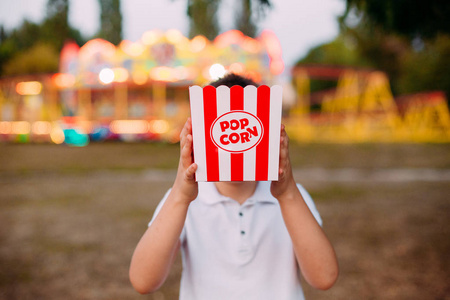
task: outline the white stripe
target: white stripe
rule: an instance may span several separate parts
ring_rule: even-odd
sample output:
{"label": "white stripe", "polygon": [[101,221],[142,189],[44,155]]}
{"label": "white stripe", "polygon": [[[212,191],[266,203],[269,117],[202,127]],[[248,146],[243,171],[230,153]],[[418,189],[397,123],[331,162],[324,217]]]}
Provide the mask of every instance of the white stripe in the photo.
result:
{"label": "white stripe", "polygon": [[[219,181],[231,181],[231,156],[230,152],[228,152],[219,148],[218,150],[219,162]],[[230,111],[230,91],[229,87],[225,86],[220,86],[216,89],[217,97],[217,117],[221,116],[221,115]]]}
{"label": "white stripe", "polygon": [[189,88],[190,101],[191,117],[192,122],[194,159],[195,162],[198,166],[196,173],[196,181],[207,181],[206,166],[206,156],[205,141],[204,118],[203,95],[203,89],[199,86],[193,86]]}
{"label": "white stripe", "polygon": [[268,180],[278,180],[279,159],[280,139],[281,118],[282,110],[282,86],[276,85],[271,87],[270,94],[270,115],[269,144],[269,155],[268,176]]}
{"label": "white stripe", "polygon": [[[256,157],[256,147],[253,148],[245,152],[243,156],[244,162],[244,173],[243,175],[244,181],[255,181]],[[257,88],[254,86],[246,86],[244,89],[244,110],[256,116],[257,112]]]}

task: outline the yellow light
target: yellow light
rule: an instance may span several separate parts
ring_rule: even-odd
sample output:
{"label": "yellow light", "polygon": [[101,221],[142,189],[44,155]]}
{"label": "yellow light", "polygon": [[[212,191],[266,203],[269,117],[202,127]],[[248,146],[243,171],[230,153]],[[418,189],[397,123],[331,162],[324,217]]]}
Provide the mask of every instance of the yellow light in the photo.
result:
{"label": "yellow light", "polygon": [[226,71],[223,65],[216,63],[217,64],[213,64],[209,69],[209,74],[212,80],[216,80],[222,77],[226,74]]}
{"label": "yellow light", "polygon": [[43,135],[50,134],[52,130],[52,127],[50,122],[44,121],[37,121],[32,124],[31,130],[33,134],[39,135]]}
{"label": "yellow light", "polygon": [[41,93],[42,89],[42,85],[40,82],[36,81],[30,81],[28,82],[21,82],[16,85],[16,92],[21,95],[37,95]]}
{"label": "yellow light", "polygon": [[147,45],[151,45],[156,43],[162,35],[161,32],[154,30],[150,31],[148,31],[143,34],[142,39],[143,44]]}
{"label": "yellow light", "polygon": [[12,126],[11,122],[3,121],[4,122],[0,122],[0,134],[10,134],[12,130]]}
{"label": "yellow light", "polygon": [[139,56],[144,52],[145,48],[141,43],[137,42],[132,42],[125,40],[121,42],[120,46],[124,52],[133,57],[135,57]]}
{"label": "yellow light", "polygon": [[175,79],[173,75],[173,72],[171,68],[163,66],[159,67],[156,67],[151,70],[150,76],[153,80],[162,81],[174,81]]}
{"label": "yellow light", "polygon": [[181,42],[184,38],[184,37],[180,31],[175,29],[171,29],[167,31],[165,35],[168,41],[173,44],[177,44]]}
{"label": "yellow light", "polygon": [[141,71],[137,71],[132,74],[132,78],[136,85],[142,85],[146,83],[148,79],[148,75],[145,72]]}
{"label": "yellow light", "polygon": [[110,128],[111,132],[118,134],[144,134],[148,132],[148,125],[147,121],[143,120],[116,120],[112,122],[111,121]]}
{"label": "yellow light", "polygon": [[114,75],[115,75],[113,70],[109,68],[105,68],[101,70],[99,74],[99,79],[101,83],[105,84],[109,84],[113,82],[114,80]]}
{"label": "yellow light", "polygon": [[195,53],[198,52],[202,51],[205,47],[207,42],[207,40],[204,36],[198,35],[192,39],[190,45],[191,51]]}
{"label": "yellow light", "polygon": [[165,120],[153,120],[149,122],[149,131],[158,134],[162,134],[168,131],[169,129],[169,123]]}
{"label": "yellow light", "polygon": [[130,54],[130,55],[135,57],[140,55],[144,52],[145,48],[139,43],[132,43],[129,50]]}
{"label": "yellow light", "polygon": [[69,88],[73,86],[74,86],[75,82],[76,81],[74,76],[70,74],[61,73],[57,73],[52,76],[52,79],[55,85],[59,88]]}
{"label": "yellow light", "polygon": [[61,144],[64,142],[65,138],[63,130],[58,126],[55,126],[51,131],[50,136],[51,140],[56,144]]}
{"label": "yellow light", "polygon": [[123,68],[115,68],[113,69],[114,75],[114,81],[117,82],[124,82],[128,80],[129,75],[127,69]]}
{"label": "yellow light", "polygon": [[11,131],[12,134],[29,134],[30,132],[31,126],[29,122],[25,121],[19,121],[15,122],[12,122],[12,126]]}

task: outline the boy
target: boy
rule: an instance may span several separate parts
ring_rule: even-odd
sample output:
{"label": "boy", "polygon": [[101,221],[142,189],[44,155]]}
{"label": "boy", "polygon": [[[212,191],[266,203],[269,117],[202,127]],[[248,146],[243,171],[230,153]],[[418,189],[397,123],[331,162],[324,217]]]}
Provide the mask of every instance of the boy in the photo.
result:
{"label": "boy", "polygon": [[[289,158],[288,139],[283,125],[281,126],[279,180],[271,182],[195,182],[195,173],[197,166],[193,161],[191,120],[188,119],[180,135],[180,158],[177,175],[173,185],[159,205],[147,230],[136,247],[130,266],[130,280],[135,289],[143,294],[155,291],[164,283],[178,251],[182,249],[183,269],[180,291],[180,299],[210,300],[223,299],[267,300],[304,299],[300,281],[299,270],[309,284],[316,288],[326,290],[334,284],[338,275],[338,266],[334,250],[321,228],[321,220],[312,200],[304,188],[294,182]],[[257,85],[248,79],[232,74],[210,84],[216,87],[223,85],[230,87],[234,85]]]}

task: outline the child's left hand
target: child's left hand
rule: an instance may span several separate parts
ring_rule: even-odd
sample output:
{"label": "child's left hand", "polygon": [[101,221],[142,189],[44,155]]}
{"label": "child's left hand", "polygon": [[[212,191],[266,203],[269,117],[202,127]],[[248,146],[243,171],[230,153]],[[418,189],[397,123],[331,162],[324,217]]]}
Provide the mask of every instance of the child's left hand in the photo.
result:
{"label": "child's left hand", "polygon": [[293,175],[289,155],[289,139],[285,130],[285,126],[281,123],[280,144],[279,172],[279,177],[278,181],[272,181],[271,186],[271,192],[273,196],[279,200],[287,196],[289,196],[291,191],[297,190],[296,184]]}

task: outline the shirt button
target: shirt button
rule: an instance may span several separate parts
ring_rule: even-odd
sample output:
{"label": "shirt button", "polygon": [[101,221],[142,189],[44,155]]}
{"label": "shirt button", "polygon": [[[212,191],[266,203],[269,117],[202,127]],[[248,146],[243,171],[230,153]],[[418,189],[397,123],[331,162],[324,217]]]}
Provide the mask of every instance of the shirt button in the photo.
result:
{"label": "shirt button", "polygon": [[241,231],[241,235],[244,235],[245,233],[245,231]]}
{"label": "shirt button", "polygon": [[242,218],[243,214],[242,212],[241,212],[239,212],[239,216],[241,216]]}

